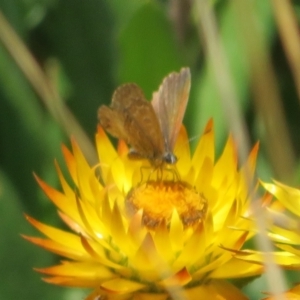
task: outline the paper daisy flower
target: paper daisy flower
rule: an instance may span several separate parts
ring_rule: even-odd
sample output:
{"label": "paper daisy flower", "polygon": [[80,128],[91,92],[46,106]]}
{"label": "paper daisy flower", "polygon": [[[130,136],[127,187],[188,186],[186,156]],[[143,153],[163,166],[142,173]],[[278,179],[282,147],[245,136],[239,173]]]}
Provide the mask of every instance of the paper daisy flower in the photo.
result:
{"label": "paper daisy flower", "polygon": [[[300,190],[283,184],[275,180],[273,183],[269,183],[261,182],[262,187],[265,189],[266,193],[262,199],[263,204],[266,208],[265,215],[268,226],[268,236],[274,243],[277,248],[277,250],[271,253],[262,253],[259,251],[239,251],[237,256],[253,263],[264,264],[265,255],[270,255],[276,264],[288,270],[300,270],[300,253],[299,249],[300,243]],[[300,299],[300,285],[297,285],[285,292],[281,295],[286,299]],[[271,293],[266,293],[271,295],[264,300],[278,299]]]}
{"label": "paper daisy flower", "polygon": [[47,238],[24,237],[33,243],[64,258],[58,265],[37,270],[47,276],[44,280],[49,283],[65,286],[89,288],[94,290],[85,300],[117,299],[247,299],[238,288],[228,282],[228,278],[242,278],[262,273],[262,267],[235,258],[226,248],[239,250],[253,234],[247,227],[249,223],[243,216],[248,213],[250,192],[245,177],[245,166],[253,176],[258,146],[254,147],[245,165],[239,171],[237,165],[237,156],[233,140],[230,136],[218,161],[214,162],[214,139],[213,122],[209,121],[194,153],[191,158],[188,139],[185,129],[181,128],[175,147],[175,153],[178,158],[177,167],[165,168],[160,171],[154,170],[146,161],[132,161],[127,158],[128,148],[121,140],[116,151],[102,129],[99,125],[96,141],[100,164],[90,167],[75,141],[72,141],[72,152],[63,146],[63,152],[69,172],[73,182],[68,184],[57,163],[56,166],[62,189],[56,190],[37,177],[37,181],[47,196],[57,207],[61,218],[70,228],[70,232],[46,225],[28,216],[27,220]]}

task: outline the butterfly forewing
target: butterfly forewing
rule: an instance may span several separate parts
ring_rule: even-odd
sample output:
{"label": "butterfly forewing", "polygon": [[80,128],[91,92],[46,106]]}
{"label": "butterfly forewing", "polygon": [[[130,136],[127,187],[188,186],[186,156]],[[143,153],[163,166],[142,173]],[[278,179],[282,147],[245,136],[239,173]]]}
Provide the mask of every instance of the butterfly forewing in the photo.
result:
{"label": "butterfly forewing", "polygon": [[103,105],[99,108],[98,113],[98,118],[100,122],[100,123],[105,130],[113,136],[119,139],[123,139],[126,143],[129,143],[128,134],[124,127],[125,120],[123,115],[118,111],[104,105]]}
{"label": "butterfly forewing", "polygon": [[[148,158],[150,161],[162,155],[164,151],[164,145],[159,123],[151,103],[146,100],[142,90],[137,85],[132,83],[123,85],[117,89],[113,95],[111,108],[105,107],[106,111],[101,107],[99,111],[100,124],[111,124],[107,131],[116,137],[122,138],[134,148],[132,153],[136,153],[140,158]],[[116,122],[115,117],[120,117],[116,124],[120,124],[121,129],[117,126],[110,126]],[[108,114],[104,115],[105,112],[109,112]]]}
{"label": "butterfly forewing", "polygon": [[167,76],[163,81],[158,91],[153,94],[152,104],[158,118],[164,140],[165,148],[165,152],[172,152],[180,129],[186,108],[189,95],[190,88],[191,82],[191,77],[189,68],[182,68],[179,73],[174,72]]}

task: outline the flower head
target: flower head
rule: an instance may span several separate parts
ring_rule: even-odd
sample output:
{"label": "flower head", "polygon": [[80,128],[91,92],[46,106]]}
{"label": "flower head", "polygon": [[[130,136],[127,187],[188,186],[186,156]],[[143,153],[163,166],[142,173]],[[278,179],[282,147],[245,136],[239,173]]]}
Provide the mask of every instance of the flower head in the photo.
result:
{"label": "flower head", "polygon": [[[240,253],[242,258],[248,261],[254,263],[264,264],[265,255],[271,256],[277,265],[287,270],[300,270],[300,253],[299,249],[300,243],[300,224],[299,220],[300,216],[300,190],[286,185],[276,181],[272,183],[261,182],[262,187],[264,188],[266,192],[262,200],[266,209],[265,213],[266,219],[268,222],[268,237],[272,240],[279,251],[274,251],[271,253],[262,253],[259,251],[241,251]],[[293,287],[282,294],[285,299],[300,299],[300,285],[298,284]],[[270,295],[265,300],[278,299],[271,293],[266,293]]]}
{"label": "flower head", "polygon": [[245,167],[253,176],[258,146],[254,147],[245,166],[238,170],[236,153],[233,140],[230,136],[221,157],[215,163],[214,158],[214,139],[213,122],[209,121],[194,153],[191,158],[187,135],[185,129],[181,128],[174,151],[178,159],[176,167],[155,169],[148,162],[128,160],[127,154],[129,150],[124,142],[120,141],[116,151],[100,126],[95,139],[100,163],[90,168],[74,139],[72,143],[72,153],[63,146],[63,152],[73,183],[69,186],[56,163],[62,191],[55,190],[37,177],[38,183],[52,202],[58,207],[59,215],[73,232],[64,231],[41,223],[29,216],[27,220],[48,238],[25,237],[30,241],[65,258],[59,265],[37,270],[49,276],[43,280],[59,285],[94,288],[93,292],[85,299],[177,299],[246,299],[238,289],[225,279],[253,276],[261,273],[262,267],[235,258],[226,248],[239,250],[253,233],[247,230],[249,222],[245,218],[249,208],[249,201],[252,191],[248,189],[245,173]]}

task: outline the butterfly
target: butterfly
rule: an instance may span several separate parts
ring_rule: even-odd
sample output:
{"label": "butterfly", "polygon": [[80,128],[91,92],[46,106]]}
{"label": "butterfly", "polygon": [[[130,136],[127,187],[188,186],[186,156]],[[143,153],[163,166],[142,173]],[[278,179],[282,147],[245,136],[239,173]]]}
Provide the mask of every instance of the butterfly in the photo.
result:
{"label": "butterfly", "polygon": [[102,105],[98,111],[98,118],[100,123],[105,130],[113,136],[124,141],[132,147],[127,156],[132,159],[148,159],[155,168],[167,164],[176,164],[177,158],[173,152],[176,140],[178,136],[186,108],[191,84],[191,76],[189,68],[182,68],[179,73],[173,72],[163,79],[162,83],[157,91],[153,93],[152,102],[147,101],[141,88],[134,83],[129,83],[122,85],[116,89],[112,97],[112,101],[110,106]]}

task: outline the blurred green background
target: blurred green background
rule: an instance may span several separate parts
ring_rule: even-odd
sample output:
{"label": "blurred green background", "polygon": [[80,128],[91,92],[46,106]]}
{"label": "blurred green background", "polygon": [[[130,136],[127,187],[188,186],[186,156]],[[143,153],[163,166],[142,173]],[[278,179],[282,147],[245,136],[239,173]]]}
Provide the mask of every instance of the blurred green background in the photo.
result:
{"label": "blurred green background", "polygon": [[[2,238],[0,245],[0,299],[83,299],[87,292],[74,289],[66,289],[49,285],[40,281],[41,276],[33,271],[32,267],[45,267],[58,262],[58,258],[23,240],[19,234],[35,235],[36,231],[24,220],[24,212],[44,222],[55,225],[60,224],[55,209],[39,189],[33,177],[33,171],[50,184],[59,187],[53,162],[55,158],[63,165],[61,144],[70,145],[69,137],[74,134],[82,146],[86,141],[83,133],[78,131],[79,124],[89,138],[93,143],[97,122],[97,108],[102,104],[109,104],[114,89],[123,82],[134,81],[142,87],[148,99],[158,87],[163,77],[172,71],[179,71],[182,66],[190,66],[192,75],[192,90],[184,122],[194,145],[210,117],[214,118],[216,137],[217,155],[219,155],[230,131],[235,131],[232,121],[239,127],[238,120],[228,118],[231,111],[220,92],[213,63],[214,56],[208,58],[207,47],[211,38],[201,22],[201,16],[193,1],[183,0],[158,1],[134,0],[0,0],[0,141],[0,233]],[[251,12],[234,1],[215,0],[208,2],[214,12],[229,72],[235,91],[236,99],[227,99],[241,114],[251,146],[259,139],[261,144],[257,170],[263,180],[279,179],[287,183],[299,185],[298,167],[299,163],[300,136],[299,84],[295,71],[299,67],[287,51],[288,42],[293,36],[282,39],[276,15],[280,10],[267,0],[245,1],[251,3]],[[245,290],[251,299],[259,299],[260,291],[267,290],[262,278],[251,283]],[[291,18],[299,25],[300,13],[300,1],[293,1]],[[248,18],[240,18],[246,10]]]}

